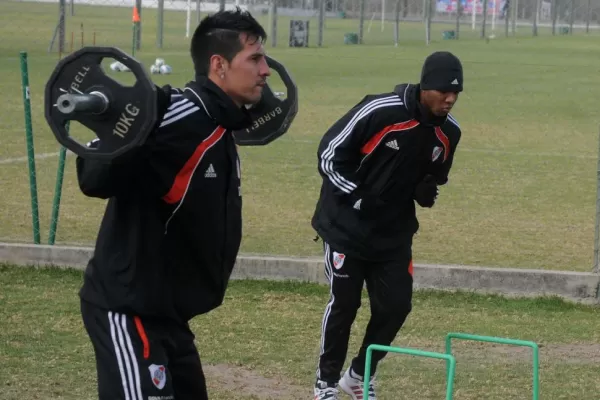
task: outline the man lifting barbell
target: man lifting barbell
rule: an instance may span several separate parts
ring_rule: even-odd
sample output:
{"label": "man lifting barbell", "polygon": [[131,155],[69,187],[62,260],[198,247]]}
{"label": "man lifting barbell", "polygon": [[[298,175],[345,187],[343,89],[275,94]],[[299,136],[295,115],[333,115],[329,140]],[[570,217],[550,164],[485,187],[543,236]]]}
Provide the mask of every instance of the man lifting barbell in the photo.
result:
{"label": "man lifting barbell", "polygon": [[[121,60],[139,79],[131,88],[119,87],[97,67],[102,54],[120,54],[113,49],[83,52],[60,65],[47,85],[46,116],[58,140],[78,154],[76,162],[79,185],[84,195],[109,200],[100,228],[93,257],[88,264],[80,292],[82,317],[95,351],[100,400],[192,399],[199,400],[208,398],[202,366],[188,322],[192,317],[211,311],[221,304],[237,255],[241,238],[241,218],[240,165],[236,145],[265,144],[286,132],[297,111],[295,86],[287,74],[281,75],[288,89],[286,102],[276,99],[266,83],[271,64],[281,66],[264,54],[265,31],[249,13],[238,10],[219,12],[202,20],[192,37],[191,52],[197,78],[181,89],[166,94],[144,79],[143,68],[124,56]],[[86,148],[68,136],[64,125],[68,120],[76,120],[94,131],[98,137]]]}

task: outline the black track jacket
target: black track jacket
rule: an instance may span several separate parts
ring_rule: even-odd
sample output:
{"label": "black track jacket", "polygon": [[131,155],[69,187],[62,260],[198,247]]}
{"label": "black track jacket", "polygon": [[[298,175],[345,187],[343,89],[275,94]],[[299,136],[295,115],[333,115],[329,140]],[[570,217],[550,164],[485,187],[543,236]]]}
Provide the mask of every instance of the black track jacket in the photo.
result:
{"label": "black track jacket", "polygon": [[[403,84],[395,87],[393,92],[366,96],[356,105],[330,127],[323,137],[318,148],[318,170],[323,179],[320,194],[312,220],[312,225],[322,239],[339,252],[367,260],[380,261],[393,259],[406,250],[419,226],[415,209],[414,192],[416,184],[422,180],[426,174],[433,174],[440,185],[446,183],[460,137],[461,131],[455,119],[450,114],[445,118],[426,118],[419,102],[419,85]],[[370,209],[365,211],[368,202]]]}
{"label": "black track jacket", "polygon": [[[111,164],[77,157],[76,164],[80,189],[85,195],[109,200],[100,227],[93,257],[88,264],[80,294],[82,299],[110,310],[144,316],[170,318],[184,323],[196,315],[208,312],[221,304],[237,255],[241,239],[241,221],[240,162],[231,130],[250,126],[251,119],[244,109],[238,108],[225,93],[207,78],[197,78],[181,90],[173,89],[169,105],[159,125],[144,145],[126,161]],[[94,141],[94,146],[102,146],[102,141]]]}

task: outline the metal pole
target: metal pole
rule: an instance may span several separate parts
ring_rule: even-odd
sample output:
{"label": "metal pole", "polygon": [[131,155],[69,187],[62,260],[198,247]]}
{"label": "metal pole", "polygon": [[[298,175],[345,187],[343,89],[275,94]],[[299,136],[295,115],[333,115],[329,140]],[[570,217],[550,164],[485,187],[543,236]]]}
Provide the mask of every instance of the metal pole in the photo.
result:
{"label": "metal pole", "polygon": [[200,22],[201,16],[201,2],[200,0],[196,0],[196,8],[197,22],[197,26]]}
{"label": "metal pole", "polygon": [[395,42],[395,46],[397,47],[399,43],[399,30],[400,10],[400,4],[401,0],[396,0],[395,9],[395,27],[394,32]]}
{"label": "metal pole", "polygon": [[431,11],[431,0],[424,0],[425,25],[425,37],[426,45],[429,45],[430,41],[431,15],[430,17]]}
{"label": "metal pole", "polygon": [[483,0],[483,5],[482,14],[483,12],[482,18],[483,16],[482,21],[481,38],[485,38],[486,36],[487,13],[487,10],[488,0]]}
{"label": "metal pole", "polygon": [[163,40],[164,34],[163,36],[164,16],[164,0],[158,0],[157,24],[157,40],[156,44],[158,48],[162,48],[163,46]]}
{"label": "metal pole", "polygon": [[510,2],[510,1],[506,3],[507,5],[507,7],[504,14],[505,22],[505,37],[508,37],[509,35],[509,19],[511,9]]}
{"label": "metal pole", "polygon": [[591,9],[591,0],[588,0],[588,3],[586,17],[586,33],[589,34],[589,30],[591,15],[592,10]]}
{"label": "metal pole", "polygon": [[516,35],[516,24],[518,16],[518,0],[510,0],[515,2],[514,3],[512,7],[513,13],[512,11],[513,16],[512,21],[512,34],[513,36]]}
{"label": "metal pole", "polygon": [[457,1],[457,8],[456,13],[457,11],[456,24],[456,40],[460,39],[459,38],[460,22],[463,13],[463,9],[461,1],[459,1],[461,0]]}
{"label": "metal pole", "polygon": [[70,0],[70,4],[71,16],[74,16],[75,14],[74,4],[74,0]]}
{"label": "metal pole", "polygon": [[381,29],[382,33],[384,31],[385,21],[385,0],[382,0],[381,9]]}
{"label": "metal pole", "polygon": [[220,0],[219,3],[219,11],[221,11],[225,10],[226,0]]}
{"label": "metal pole", "polygon": [[31,100],[28,69],[27,52],[20,52],[22,89],[24,109],[25,125],[27,148],[29,172],[31,200],[33,231],[34,244],[40,244],[39,210],[38,205],[37,184],[33,135],[31,112]]}
{"label": "metal pole", "polygon": [[497,3],[496,0],[492,0],[493,2],[492,17],[492,21],[491,26],[492,34],[494,34],[495,30],[496,12],[497,7]]}
{"label": "metal pole", "polygon": [[276,47],[277,39],[277,0],[271,0],[271,35],[272,47]]}
{"label": "metal pole", "polygon": [[600,133],[599,135],[599,145],[597,167],[597,187],[596,210],[595,232],[594,249],[594,259],[593,272],[600,273],[600,267],[599,263],[600,257]]}
{"label": "metal pole", "polygon": [[142,0],[136,0],[136,6],[140,17],[140,21],[137,23],[136,32],[136,50],[140,50],[141,46],[141,42],[142,20]]}
{"label": "metal pole", "polygon": [[318,47],[321,47],[323,44],[324,33],[324,29],[325,1],[327,0],[320,0],[319,5],[319,12],[318,19],[319,23],[318,32]]}
{"label": "metal pole", "polygon": [[540,6],[540,0],[536,0],[535,5],[534,17],[533,24],[533,29],[532,27],[533,32],[533,36],[538,36],[538,22]]}
{"label": "metal pole", "polygon": [[557,5],[557,0],[552,0],[551,2],[551,6],[552,26],[552,35],[556,35],[556,22],[558,14],[557,9],[556,11]]}
{"label": "metal pole", "polygon": [[570,16],[570,25],[569,34],[571,35],[573,34],[574,16],[574,0],[571,0],[570,5],[570,12],[569,10]]}
{"label": "metal pole", "polygon": [[186,33],[185,37],[188,38],[189,38],[190,34],[191,24],[191,0],[187,0],[186,11]]}
{"label": "metal pole", "polygon": [[60,0],[59,3],[59,43],[58,41],[59,54],[63,54],[65,51],[64,46],[65,48],[65,9],[66,7],[65,0]]}
{"label": "metal pole", "polygon": [[428,0],[428,4],[427,25],[427,44],[429,44],[431,39],[431,25],[434,3],[435,0]]}
{"label": "metal pole", "polygon": [[[61,199],[64,176],[65,161],[66,155],[66,148],[62,145],[60,149],[59,161],[56,180],[55,187],[55,195],[53,200],[52,213],[51,224],[50,226],[48,244],[50,245],[54,245],[56,236],[59,216],[60,203]],[[69,125],[66,126],[68,131]]]}
{"label": "metal pole", "polygon": [[363,44],[364,21],[365,13],[365,4],[366,0],[359,0],[360,4],[360,9],[359,30],[359,36],[358,41],[359,39],[359,44]]}

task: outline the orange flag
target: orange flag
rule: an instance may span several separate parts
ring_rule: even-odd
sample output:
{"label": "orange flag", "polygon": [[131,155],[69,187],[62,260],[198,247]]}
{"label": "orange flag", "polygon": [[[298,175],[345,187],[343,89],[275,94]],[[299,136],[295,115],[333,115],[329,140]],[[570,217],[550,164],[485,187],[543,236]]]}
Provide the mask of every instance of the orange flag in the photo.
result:
{"label": "orange flag", "polygon": [[133,11],[133,15],[132,19],[133,23],[139,23],[141,21],[137,7],[138,6],[134,6]]}

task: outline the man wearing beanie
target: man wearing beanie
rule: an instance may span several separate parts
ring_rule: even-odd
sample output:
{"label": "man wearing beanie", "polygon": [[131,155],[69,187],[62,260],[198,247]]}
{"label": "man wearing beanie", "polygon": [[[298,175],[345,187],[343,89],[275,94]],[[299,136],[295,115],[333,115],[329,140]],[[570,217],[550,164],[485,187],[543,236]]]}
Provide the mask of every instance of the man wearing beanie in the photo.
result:
{"label": "man wearing beanie", "polygon": [[[352,399],[376,400],[374,377],[378,364],[386,354],[378,351],[373,353],[370,377],[364,377],[366,348],[371,344],[390,345],[403,325],[412,308],[413,277],[412,240],[419,227],[415,203],[422,207],[432,208],[438,198],[438,185],[446,184],[462,132],[450,112],[463,88],[463,72],[460,60],[450,52],[435,52],[427,57],[423,65],[419,84],[399,84],[391,92],[367,95],[329,128],[322,138],[318,150],[318,170],[322,178],[321,192],[312,220],[312,225],[324,242],[325,275],[329,282],[331,296],[323,315],[320,348],[314,390],[314,400],[334,400],[339,398],[340,389],[350,395]],[[361,302],[361,294],[365,282],[369,297],[371,316],[359,351],[341,377],[347,353],[350,330]],[[364,379],[369,379],[369,394],[363,394]]]}

